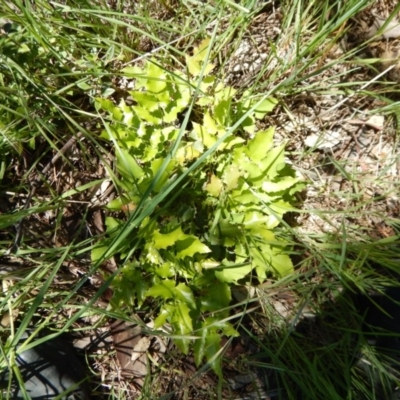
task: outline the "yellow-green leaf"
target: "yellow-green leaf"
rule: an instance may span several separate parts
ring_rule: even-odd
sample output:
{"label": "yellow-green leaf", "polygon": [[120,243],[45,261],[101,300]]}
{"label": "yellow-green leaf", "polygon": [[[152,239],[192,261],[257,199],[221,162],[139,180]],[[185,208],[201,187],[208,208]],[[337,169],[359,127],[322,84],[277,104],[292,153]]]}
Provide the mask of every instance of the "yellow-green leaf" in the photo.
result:
{"label": "yellow-green leaf", "polygon": [[223,184],[221,180],[216,175],[212,174],[210,178],[210,180],[208,184],[206,184],[205,189],[210,195],[214,197],[219,198],[220,195],[223,189]]}
{"label": "yellow-green leaf", "polygon": [[178,227],[171,231],[171,232],[164,234],[161,233],[157,230],[154,231],[153,235],[153,239],[154,247],[158,249],[164,249],[175,244],[177,240],[178,240],[184,236],[184,234],[179,226]]}
{"label": "yellow-green leaf", "polygon": [[239,266],[232,262],[224,261],[220,268],[224,268],[215,272],[216,277],[222,282],[233,283],[237,283],[241,279],[248,275],[252,271],[252,266],[249,262],[246,266],[241,264]]}
{"label": "yellow-green leaf", "polygon": [[262,189],[266,192],[278,192],[286,190],[293,186],[297,183],[299,182],[300,178],[287,176],[281,178],[276,182],[269,182],[267,181],[262,184]]}
{"label": "yellow-green leaf", "polygon": [[175,297],[174,296],[175,281],[171,280],[162,280],[159,284],[155,284],[148,290],[146,295],[148,296],[157,297],[161,297],[166,300],[166,299],[170,299]]}
{"label": "yellow-green leaf", "polygon": [[177,254],[176,254],[178,258],[184,258],[187,256],[191,257],[197,253],[202,253],[202,254],[211,252],[212,251],[195,236],[191,235],[186,235],[186,238],[182,240],[178,240],[176,243]]}
{"label": "yellow-green leaf", "polygon": [[255,161],[259,161],[265,158],[268,152],[273,146],[273,137],[275,129],[272,127],[265,131],[261,131],[256,133],[254,138],[248,143],[244,150],[246,154],[251,160]]}

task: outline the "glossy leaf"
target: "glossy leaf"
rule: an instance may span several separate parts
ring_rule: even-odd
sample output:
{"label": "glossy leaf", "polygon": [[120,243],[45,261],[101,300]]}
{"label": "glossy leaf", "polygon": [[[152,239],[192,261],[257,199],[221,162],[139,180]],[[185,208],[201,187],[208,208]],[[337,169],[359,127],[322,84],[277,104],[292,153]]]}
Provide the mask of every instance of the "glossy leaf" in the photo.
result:
{"label": "glossy leaf", "polygon": [[161,297],[164,299],[170,299],[174,297],[175,281],[171,280],[162,280],[159,284],[155,284],[148,290],[147,295],[148,296],[157,297]]}
{"label": "glossy leaf", "polygon": [[[175,334],[185,336],[191,335],[193,330],[192,323],[192,319],[190,315],[190,309],[187,304],[183,303],[179,303],[173,308],[175,308],[171,318],[170,317],[170,322],[174,329]],[[188,338],[181,337],[183,338],[175,338],[174,340],[176,344],[183,353],[186,354],[189,352],[189,347],[191,340]]]}
{"label": "glossy leaf", "polygon": [[192,291],[186,284],[182,283],[179,283],[174,290],[175,298],[181,302],[182,302],[187,304],[189,308],[194,309],[196,309],[196,304],[194,296]]}
{"label": "glossy leaf", "polygon": [[194,254],[199,253],[203,254],[211,252],[208,246],[202,243],[197,237],[190,235],[191,236],[186,236],[186,238],[182,240],[181,239],[176,242],[177,257],[179,258],[192,257]]}

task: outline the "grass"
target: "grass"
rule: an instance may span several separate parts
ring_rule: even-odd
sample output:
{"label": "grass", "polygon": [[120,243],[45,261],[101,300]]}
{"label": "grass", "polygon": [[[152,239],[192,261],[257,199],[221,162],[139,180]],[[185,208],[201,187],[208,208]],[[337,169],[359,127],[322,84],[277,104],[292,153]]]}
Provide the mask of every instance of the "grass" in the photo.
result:
{"label": "grass", "polygon": [[[0,302],[1,313],[8,321],[1,330],[1,368],[15,367],[15,346],[29,325],[36,329],[20,351],[67,332],[81,335],[106,325],[109,318],[132,320],[132,314],[138,312],[146,320],[157,305],[154,301],[137,310],[128,304],[113,310],[109,304],[110,285],[124,263],[117,251],[146,217],[165,213],[167,196],[179,196],[182,186],[172,181],[159,197],[146,192],[137,210],[124,220],[124,226],[101,259],[91,262],[91,251],[106,233],[93,222],[101,207],[93,202],[106,179],[118,187],[113,148],[100,135],[110,121],[95,106],[95,97],[126,98],[126,90],[120,71],[122,67],[142,64],[153,56],[164,70],[184,68],[185,55],[207,35],[212,35],[215,73],[222,80],[227,71],[229,57],[235,54],[254,19],[262,10],[272,13],[272,4],[260,5],[255,1],[202,3],[169,1],[135,2],[68,1],[54,4],[39,0],[34,2],[0,2],[0,17],[12,25],[0,37],[0,250],[1,262],[14,262],[10,281],[4,278]],[[281,32],[267,37],[270,51],[260,70],[238,90],[248,96],[268,95],[279,99],[278,110],[266,119],[265,124],[276,126],[281,139],[288,141],[289,157],[296,168],[315,172],[307,190],[318,192],[318,196],[299,199],[295,216],[298,226],[285,219],[277,230],[279,237],[292,244],[287,251],[295,262],[295,274],[279,279],[273,276],[246,292],[244,299],[229,305],[230,315],[237,329],[257,345],[258,353],[239,355],[244,367],[264,371],[272,391],[278,388],[278,398],[300,399],[384,399],[398,383],[398,374],[389,366],[394,362],[368,342],[370,335],[362,326],[363,316],[356,307],[358,293],[383,292],[388,286],[398,286],[398,218],[381,204],[395,201],[398,183],[387,184],[389,171],[398,163],[398,152],[392,149],[392,160],[372,176],[365,176],[347,160],[315,157],[315,150],[299,145],[305,137],[296,115],[298,102],[317,101],[326,124],[317,127],[321,136],[328,127],[342,117],[343,107],[336,107],[339,98],[354,114],[361,108],[365,114],[392,116],[396,109],[395,88],[387,82],[377,86],[367,74],[357,73],[368,60],[360,59],[352,48],[334,58],[331,53],[340,43],[349,20],[366,5],[367,1],[327,2],[297,0],[282,3]],[[147,375],[141,398],[222,398],[222,379],[201,380],[207,364],[188,377],[183,373],[186,359],[174,348],[165,361],[159,361],[155,373]],[[130,384],[107,365],[113,356],[90,353],[88,359],[103,398],[129,398]],[[348,184],[342,191],[332,192],[321,171],[328,168]],[[56,153],[73,136],[78,143],[45,173],[41,172]],[[389,234],[373,236],[371,224],[361,222],[372,218],[382,224]],[[24,222],[23,241],[12,254],[18,222]],[[128,251],[127,259],[133,259],[142,245],[138,238]],[[185,173],[184,178],[201,170],[202,162],[196,162]],[[322,220],[330,229],[318,230],[309,220]],[[286,315],[276,304],[290,295]],[[190,109],[184,114],[181,128],[192,122]],[[31,202],[26,203],[35,180],[37,187]],[[204,155],[203,160],[215,158],[215,148]],[[369,109],[364,104],[375,100],[381,103]],[[112,199],[106,193],[101,205]],[[35,334],[44,329],[48,332],[42,337]],[[369,185],[375,192],[372,196],[368,192]],[[112,379],[100,378],[108,373]]]}

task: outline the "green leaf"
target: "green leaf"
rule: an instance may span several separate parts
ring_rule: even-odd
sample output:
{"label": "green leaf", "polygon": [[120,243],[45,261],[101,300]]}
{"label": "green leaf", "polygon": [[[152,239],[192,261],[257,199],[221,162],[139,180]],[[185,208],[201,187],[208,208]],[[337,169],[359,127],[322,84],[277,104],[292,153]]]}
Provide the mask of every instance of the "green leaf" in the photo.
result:
{"label": "green leaf", "polygon": [[[191,75],[196,76],[200,75],[201,71],[202,71],[203,65],[206,61],[207,53],[210,42],[210,37],[201,42],[199,46],[194,48],[192,57],[186,55],[186,61],[188,69]],[[208,63],[204,69],[204,76],[208,75],[213,69],[214,65]]]}
{"label": "green leaf", "polygon": [[271,264],[274,270],[278,276],[283,277],[288,275],[294,272],[294,267],[292,262],[290,258],[287,254],[279,253],[277,250],[273,255]]}
{"label": "green leaf", "polygon": [[[193,329],[192,326],[192,319],[190,316],[190,310],[188,306],[184,303],[178,303],[175,307],[174,313],[170,319],[171,324],[174,329],[174,334],[184,336],[192,334]],[[184,354],[188,354],[190,345],[191,339],[182,337],[183,338],[175,338],[174,341],[178,347]]]}
{"label": "green leaf", "polygon": [[167,85],[166,78],[164,70],[157,65],[154,59],[147,64],[147,77],[148,81],[146,86],[149,91],[155,94],[158,94],[165,90]]}
{"label": "green leaf", "polygon": [[299,182],[300,178],[289,177],[287,176],[281,178],[276,182],[269,182],[267,181],[262,184],[262,189],[266,192],[277,192],[284,191],[295,185],[295,184]]}
{"label": "green leaf", "polygon": [[205,354],[206,340],[208,333],[208,331],[207,326],[204,326],[205,322],[202,323],[202,327],[200,330],[200,334],[201,334],[199,338],[195,340],[194,345],[194,359],[197,367],[198,366],[203,362],[203,361]]}
{"label": "green leaf", "polygon": [[175,270],[174,265],[170,262],[166,262],[155,269],[155,272],[159,277],[164,278],[169,278],[175,275]]}
{"label": "green leaf", "polygon": [[163,261],[157,248],[151,243],[147,243],[145,247],[145,252],[146,250],[145,256],[148,261],[152,264],[158,265],[162,265],[164,261]]}
{"label": "green leaf", "polygon": [[193,122],[193,130],[190,134],[190,137],[196,140],[199,140],[205,147],[209,148],[213,146],[217,140],[216,136],[211,134],[208,131],[204,126],[199,124],[195,122]]}
{"label": "green leaf", "polygon": [[231,221],[227,219],[222,219],[224,220],[220,220],[219,225],[218,225],[221,236],[226,237],[237,237],[241,236],[242,232],[241,228],[242,228],[241,222],[240,224],[234,223]]}
{"label": "green leaf", "polygon": [[264,244],[259,248],[255,246],[250,246],[250,253],[252,257],[252,263],[256,270],[259,280],[262,281],[266,279],[266,273],[271,272],[280,277],[285,276],[293,272],[294,268],[290,258],[286,253],[285,255],[282,249],[275,248],[267,244]]}
{"label": "green leaf", "polygon": [[162,117],[163,115],[161,110],[155,110],[151,112],[145,108],[144,108],[140,106],[133,106],[132,108],[140,119],[141,120],[146,122],[150,124],[160,124],[162,121]]}
{"label": "green leaf", "polygon": [[174,292],[176,299],[182,302],[187,304],[192,310],[196,309],[196,304],[192,290],[185,284],[181,283],[176,286]]}
{"label": "green leaf", "polygon": [[206,293],[200,298],[202,312],[203,311],[218,311],[228,306],[231,300],[231,291],[229,286],[227,283],[216,280],[207,288],[202,291]]}
{"label": "green leaf", "polygon": [[216,175],[212,174],[209,182],[205,187],[205,189],[210,195],[214,197],[219,198],[221,193],[223,189],[223,184],[222,182]]}
{"label": "green leaf", "polygon": [[148,290],[146,295],[148,296],[157,297],[161,297],[165,300],[169,299],[174,298],[174,295],[175,281],[171,280],[163,280],[159,283],[154,285]]}
{"label": "green leaf", "polygon": [[176,256],[181,259],[187,256],[191,257],[197,253],[202,253],[202,254],[211,252],[212,251],[195,236],[191,235],[186,235],[185,239],[181,240],[181,239],[176,242],[176,248],[177,252]]}
{"label": "green leaf", "polygon": [[155,318],[154,325],[155,329],[157,329],[163,326],[172,315],[174,311],[174,308],[169,305],[165,305],[165,306],[161,308],[159,315]]}
{"label": "green leaf", "polygon": [[147,76],[147,73],[143,71],[144,70],[137,66],[130,66],[122,69],[121,71],[124,77],[130,78],[145,77]]}
{"label": "green leaf", "polygon": [[260,211],[254,210],[249,211],[244,215],[243,225],[245,229],[251,230],[261,225],[268,229],[272,229],[278,225],[280,221],[275,215],[266,214]]}
{"label": "green leaf", "polygon": [[215,271],[215,276],[222,282],[233,283],[237,283],[241,279],[248,275],[252,271],[252,266],[249,262],[248,265],[244,265],[240,264],[238,267],[234,262],[230,262],[225,260],[221,266],[222,270]]}
{"label": "green leaf", "polygon": [[106,217],[105,220],[105,224],[107,228],[107,233],[109,237],[114,237],[119,234],[120,229],[124,226],[124,222],[115,218],[111,217]]}
{"label": "green leaf", "polygon": [[93,89],[91,88],[93,87],[85,82],[81,82],[77,84],[78,87],[83,90],[88,90]]}
{"label": "green leaf", "polygon": [[272,180],[277,176],[279,172],[285,165],[284,155],[285,143],[280,146],[276,147],[269,151],[266,157],[262,160],[260,164],[260,168],[264,171],[269,179]]}
{"label": "green leaf", "polygon": [[[266,114],[271,112],[275,107],[278,102],[276,99],[272,98],[267,98],[261,102],[257,107],[255,111],[255,117],[258,119],[263,119]],[[259,100],[255,100],[254,103],[255,103]]]}
{"label": "green leaf", "polygon": [[143,108],[144,108],[150,112],[158,109],[159,107],[159,101],[156,97],[151,94],[144,92],[135,91],[131,91],[129,92],[133,99]]}
{"label": "green leaf", "polygon": [[91,255],[91,259],[93,263],[95,263],[102,258],[104,254],[105,254],[109,247],[109,245],[96,245],[96,246],[92,248]]}
{"label": "green leaf", "polygon": [[[276,99],[272,98],[266,98],[258,105],[254,111],[255,118],[260,119],[262,119],[265,115],[267,113],[271,112],[274,108],[278,102]],[[249,110],[261,100],[257,98],[247,98],[251,95],[249,91],[245,91],[243,94],[243,98],[246,98],[243,105],[243,109],[246,113]]]}
{"label": "green leaf", "polygon": [[254,138],[250,141],[244,149],[244,151],[249,158],[253,161],[259,161],[265,158],[268,152],[273,146],[273,137],[275,129],[272,127],[265,131],[261,131],[256,133]]}
{"label": "green leaf", "polygon": [[130,181],[140,179],[144,177],[144,173],[141,167],[139,166],[134,157],[129,154],[128,150],[122,148],[118,148],[116,152],[117,162],[117,168],[120,174],[126,179]]}
{"label": "green leaf", "polygon": [[158,230],[155,230],[153,234],[153,241],[155,248],[160,249],[164,249],[175,244],[177,240],[178,240],[185,235],[184,234],[181,229],[179,226],[170,232],[165,234],[161,234]]}
{"label": "green leaf", "polygon": [[211,366],[214,372],[222,379],[222,354],[217,354],[221,349],[221,336],[217,333],[209,333],[206,337],[205,343],[204,348],[205,346],[205,355],[208,362]]}
{"label": "green leaf", "polygon": [[210,112],[206,112],[204,115],[203,121],[203,125],[207,132],[214,135],[218,133],[219,131],[218,127],[216,123],[209,113]]}
{"label": "green leaf", "polygon": [[239,183],[239,179],[242,175],[242,172],[237,165],[236,165],[231,164],[233,165],[231,165],[225,169],[223,174],[222,179],[226,186],[227,191],[229,191],[237,188]]}

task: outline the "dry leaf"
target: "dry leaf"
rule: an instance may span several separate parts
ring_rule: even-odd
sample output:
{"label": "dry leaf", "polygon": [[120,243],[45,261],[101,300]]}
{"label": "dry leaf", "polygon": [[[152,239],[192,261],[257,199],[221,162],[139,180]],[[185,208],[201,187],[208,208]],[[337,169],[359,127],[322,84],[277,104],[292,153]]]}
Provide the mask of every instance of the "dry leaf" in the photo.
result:
{"label": "dry leaf", "polygon": [[122,371],[121,376],[128,377],[136,376],[136,369],[134,364],[132,361],[132,356],[133,350],[142,337],[141,334],[142,330],[140,326],[136,324],[129,324],[122,320],[117,319],[110,323],[111,336],[112,335],[118,361],[119,361]]}

